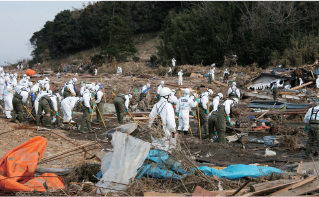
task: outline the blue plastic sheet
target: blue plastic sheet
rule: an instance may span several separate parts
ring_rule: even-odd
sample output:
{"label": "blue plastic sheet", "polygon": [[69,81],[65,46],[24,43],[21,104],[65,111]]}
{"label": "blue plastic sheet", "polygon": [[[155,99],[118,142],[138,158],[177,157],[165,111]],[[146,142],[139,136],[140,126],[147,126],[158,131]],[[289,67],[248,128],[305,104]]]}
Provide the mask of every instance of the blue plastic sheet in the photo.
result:
{"label": "blue plastic sheet", "polygon": [[[195,167],[190,171],[184,170],[179,164],[179,163],[172,160],[166,152],[158,150],[151,150],[147,157],[145,162],[138,172],[140,178],[143,176],[156,178],[160,178],[179,179],[191,174],[197,169]],[[253,166],[241,164],[235,164],[237,165],[232,165],[222,170],[215,169],[205,166],[198,167],[199,170],[203,171],[205,175],[211,176],[216,175],[221,178],[226,178],[231,180],[238,179],[245,177],[251,177],[256,178],[262,176],[269,175],[273,173],[278,174],[282,173],[282,171],[273,167]],[[155,162],[150,164],[150,161]]]}

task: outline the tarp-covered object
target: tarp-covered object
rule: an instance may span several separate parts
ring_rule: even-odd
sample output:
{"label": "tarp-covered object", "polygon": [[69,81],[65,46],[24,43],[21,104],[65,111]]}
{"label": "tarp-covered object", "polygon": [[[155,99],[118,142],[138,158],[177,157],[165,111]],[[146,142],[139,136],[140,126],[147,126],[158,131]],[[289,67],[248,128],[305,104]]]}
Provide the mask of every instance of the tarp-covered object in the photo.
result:
{"label": "tarp-covered object", "polygon": [[35,71],[31,69],[27,69],[26,71],[26,75],[31,76],[36,75],[36,72]]}
{"label": "tarp-covered object", "polygon": [[[148,160],[143,165],[139,170],[140,174],[138,178],[142,176],[157,178],[180,179],[190,174],[196,170],[194,167],[189,173],[181,167],[180,167],[179,163],[171,159],[167,153],[163,151],[157,150],[151,150],[149,154],[146,159]],[[198,167],[199,170],[203,171],[205,175],[211,176],[216,175],[221,178],[226,178],[231,180],[238,179],[245,177],[251,177],[256,178],[260,176],[270,175],[272,173],[277,174],[281,174],[282,172],[281,170],[271,167],[254,166],[239,164],[235,164],[237,165],[232,165],[222,170],[219,170],[205,166]],[[155,162],[151,164],[149,161]]]}
{"label": "tarp-covered object", "polygon": [[110,191],[115,192],[119,190],[125,190],[125,189],[129,183],[130,179],[135,177],[137,171],[142,165],[150,150],[151,144],[149,143],[120,132],[115,132],[112,136],[112,140],[111,142],[114,147],[113,152],[106,153],[102,159],[101,164],[101,169],[103,176],[101,180],[96,185],[98,188],[97,193],[102,194],[106,193]]}
{"label": "tarp-covered object", "polygon": [[38,177],[34,178],[35,171],[37,166],[38,160],[42,158],[46,147],[47,146],[47,142],[45,138],[38,136],[7,152],[0,160],[0,190],[17,192],[18,191],[31,191],[36,189],[37,191],[42,192],[46,191],[43,185],[44,182],[46,182],[50,190],[55,189],[61,189],[65,188],[62,179],[56,175],[52,173],[46,173]]}

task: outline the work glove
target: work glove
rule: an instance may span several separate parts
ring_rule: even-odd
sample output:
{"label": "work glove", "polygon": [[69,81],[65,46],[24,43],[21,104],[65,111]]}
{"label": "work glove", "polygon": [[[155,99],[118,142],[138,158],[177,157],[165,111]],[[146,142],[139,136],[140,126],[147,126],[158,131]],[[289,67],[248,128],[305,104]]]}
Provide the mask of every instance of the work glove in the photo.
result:
{"label": "work glove", "polygon": [[227,121],[230,121],[230,118],[228,114],[227,117]]}
{"label": "work glove", "polygon": [[90,107],[89,110],[90,114],[92,111],[92,109]]}
{"label": "work glove", "polygon": [[128,108],[126,111],[127,112],[129,112]]}
{"label": "work glove", "polygon": [[179,113],[177,111],[176,116],[179,117]]}
{"label": "work glove", "polygon": [[95,106],[95,102],[94,101],[93,106]]}
{"label": "work glove", "polygon": [[234,126],[233,125],[230,121],[230,127]]}
{"label": "work glove", "polygon": [[209,113],[207,108],[206,113],[207,115]]}
{"label": "work glove", "polygon": [[[56,116],[59,116],[58,112],[56,112]],[[72,110],[72,112],[73,112],[73,111]]]}
{"label": "work glove", "polygon": [[193,116],[194,114],[191,110],[190,114]]}
{"label": "work glove", "polygon": [[217,131],[214,132],[215,136],[217,135]]}
{"label": "work glove", "polygon": [[199,99],[196,99],[196,102],[199,102]]}
{"label": "work glove", "polygon": [[307,123],[304,128],[304,129],[307,133],[309,130],[309,125]]}
{"label": "work glove", "polygon": [[24,106],[24,103],[22,103],[22,106]]}
{"label": "work glove", "polygon": [[72,117],[73,115],[73,110],[71,115]]}
{"label": "work glove", "polygon": [[237,99],[240,101],[240,98]]}

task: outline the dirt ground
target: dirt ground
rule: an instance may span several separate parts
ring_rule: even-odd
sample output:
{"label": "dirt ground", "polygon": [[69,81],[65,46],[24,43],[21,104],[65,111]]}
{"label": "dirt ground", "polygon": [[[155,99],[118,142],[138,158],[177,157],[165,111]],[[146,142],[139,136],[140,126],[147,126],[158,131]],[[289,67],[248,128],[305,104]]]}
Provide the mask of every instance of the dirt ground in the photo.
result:
{"label": "dirt ground", "polygon": [[[264,157],[266,147],[262,144],[254,143],[242,144],[238,142],[233,142],[226,145],[215,143],[207,139],[200,140],[197,126],[198,124],[196,119],[191,119],[191,128],[194,135],[180,136],[179,141],[183,150],[185,150],[198,166],[205,165],[226,167],[232,164],[252,164],[257,163],[280,168],[284,165],[300,162],[303,158],[307,136],[304,132],[298,130],[303,127],[302,116],[284,116],[283,120],[278,116],[266,115],[262,118],[268,120],[276,125],[277,130],[275,134],[268,131],[270,130],[252,131],[249,132],[249,139],[257,139],[262,140],[264,136],[272,135],[276,135],[278,139],[285,139],[289,145],[292,140],[296,139],[294,148],[281,146],[271,147],[278,155],[270,157]],[[94,142],[95,144],[88,149],[88,153],[83,153],[83,151],[79,151],[75,154],[39,164],[38,167],[63,168],[75,168],[87,163],[91,164],[100,163],[96,158],[92,157],[95,153],[101,159],[105,153],[100,150],[109,150],[113,147],[108,141],[105,132],[121,125],[114,119],[105,119],[106,128],[101,124],[94,123],[96,117],[93,117],[93,133],[82,134],[78,133],[76,127],[73,128],[66,124],[54,126],[51,131],[41,130],[37,131],[36,127],[32,122],[27,122],[20,124],[12,123],[2,114],[0,120],[0,156],[5,154],[6,152],[36,136],[41,136],[47,138],[48,144],[42,160],[48,157],[79,146]],[[101,82],[101,77],[104,84],[106,99],[107,103],[113,103],[112,92],[119,93],[132,93],[136,89],[138,90],[147,83],[151,83],[151,89],[149,97],[152,105],[152,99],[156,94],[156,88],[162,80],[165,81],[166,86],[175,89],[177,98],[182,92],[183,88],[189,87],[193,93],[197,87],[200,93],[209,88],[213,89],[214,93],[214,98],[217,93],[222,92],[225,96],[229,87],[225,87],[215,83],[207,84],[207,79],[193,78],[187,77],[183,78],[183,86],[179,87],[170,84],[177,84],[177,77],[160,77],[153,75],[151,77],[141,78],[138,76],[120,76],[107,74],[99,77],[88,77],[65,75],[60,78],[53,76],[49,77],[51,81],[51,86],[60,93],[61,86],[67,81],[74,77],[78,78],[77,87],[78,92],[80,88],[80,82],[93,83]],[[237,109],[239,113],[235,119],[246,117],[245,112],[251,111],[245,106],[250,102],[251,98],[241,100]],[[150,141],[150,133],[146,131],[137,130],[131,135],[146,141]],[[73,119],[77,122],[77,126],[81,124],[82,114],[78,109],[74,114]],[[204,73],[208,73],[208,68],[201,67],[194,69],[187,65],[185,68],[194,72],[204,71]],[[223,70],[216,69],[215,79],[221,79]],[[133,93],[133,99],[132,104],[136,104],[136,99],[138,99],[138,93]],[[147,122],[139,122],[140,125],[147,129]],[[237,132],[229,130],[226,134],[233,135]],[[34,82],[44,77],[32,78]],[[132,120],[128,120],[124,123],[132,123]],[[291,139],[286,137],[287,135],[292,136]],[[244,89],[243,85],[238,87]],[[205,137],[204,132],[201,136]]]}

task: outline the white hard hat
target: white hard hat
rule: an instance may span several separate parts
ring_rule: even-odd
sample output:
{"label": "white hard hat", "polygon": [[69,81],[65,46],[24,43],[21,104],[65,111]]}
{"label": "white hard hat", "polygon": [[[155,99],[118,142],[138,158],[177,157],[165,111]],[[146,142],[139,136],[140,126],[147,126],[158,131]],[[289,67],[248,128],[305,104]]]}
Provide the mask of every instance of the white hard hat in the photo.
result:
{"label": "white hard hat", "polygon": [[235,101],[235,105],[239,104],[238,103],[238,98],[232,98],[234,99],[231,99]]}
{"label": "white hard hat", "polygon": [[13,76],[13,74],[8,75],[12,78]]}
{"label": "white hard hat", "polygon": [[232,85],[235,86],[236,86],[236,82],[233,82]]}
{"label": "white hard hat", "polygon": [[46,81],[49,80],[48,77],[46,77],[42,80]]}
{"label": "white hard hat", "polygon": [[171,92],[176,93],[176,90],[174,89],[172,89]]}
{"label": "white hard hat", "polygon": [[19,94],[21,93],[21,89],[19,87],[15,87],[15,91]]}
{"label": "white hard hat", "polygon": [[34,84],[32,82],[28,82],[28,86],[30,87]]}
{"label": "white hard hat", "polygon": [[160,95],[161,97],[168,96],[171,92],[171,90],[167,87],[165,87],[160,90]]}
{"label": "white hard hat", "polygon": [[75,84],[77,82],[77,78],[73,78],[72,80]]}
{"label": "white hard hat", "polygon": [[16,78],[17,77],[17,73],[14,73],[14,77]]}
{"label": "white hard hat", "polygon": [[208,91],[208,95],[213,95],[213,92],[210,88]]}
{"label": "white hard hat", "polygon": [[145,84],[148,86],[146,87],[150,87],[150,84],[149,83]]}
{"label": "white hard hat", "polygon": [[164,81],[161,81],[160,84],[164,84]]}
{"label": "white hard hat", "polygon": [[26,79],[30,80],[30,77],[28,76],[27,75]]}
{"label": "white hard hat", "polygon": [[50,94],[48,95],[52,95],[52,90],[51,90],[46,91]]}
{"label": "white hard hat", "polygon": [[131,93],[130,95],[129,93],[128,95],[131,100],[132,96]]}
{"label": "white hard hat", "polygon": [[23,74],[23,78],[24,78],[28,75],[25,74]]}
{"label": "white hard hat", "polygon": [[216,94],[220,97],[221,100],[223,98],[223,94],[221,93]]}
{"label": "white hard hat", "polygon": [[187,87],[184,91],[184,95],[185,94],[189,95],[190,93],[190,91]]}

